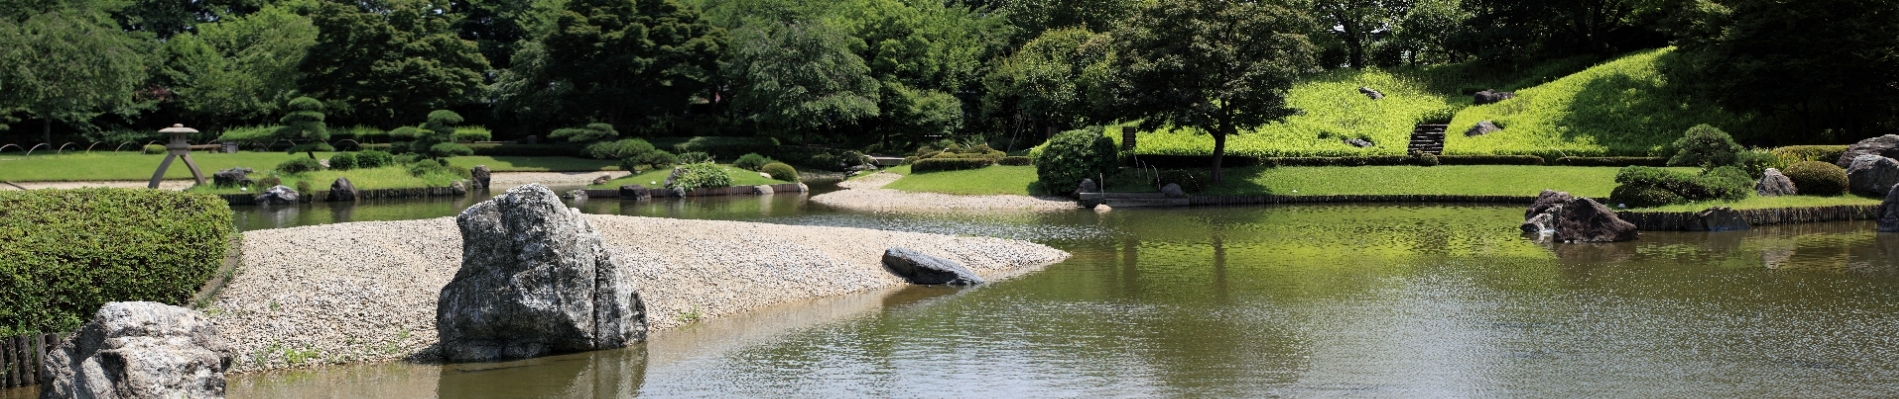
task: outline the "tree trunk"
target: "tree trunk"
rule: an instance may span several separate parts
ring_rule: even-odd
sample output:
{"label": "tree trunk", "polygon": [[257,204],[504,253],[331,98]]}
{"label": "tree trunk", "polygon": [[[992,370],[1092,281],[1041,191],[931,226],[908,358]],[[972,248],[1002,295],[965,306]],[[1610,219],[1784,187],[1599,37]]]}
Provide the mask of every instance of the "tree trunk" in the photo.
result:
{"label": "tree trunk", "polygon": [[43,139],[49,146],[52,141],[51,134],[51,125],[52,121],[50,117],[43,120]]}
{"label": "tree trunk", "polygon": [[1224,177],[1222,168],[1222,164],[1226,142],[1226,130],[1223,128],[1212,133],[1215,140],[1215,146],[1212,158],[1212,164],[1211,181],[1217,184],[1224,182]]}

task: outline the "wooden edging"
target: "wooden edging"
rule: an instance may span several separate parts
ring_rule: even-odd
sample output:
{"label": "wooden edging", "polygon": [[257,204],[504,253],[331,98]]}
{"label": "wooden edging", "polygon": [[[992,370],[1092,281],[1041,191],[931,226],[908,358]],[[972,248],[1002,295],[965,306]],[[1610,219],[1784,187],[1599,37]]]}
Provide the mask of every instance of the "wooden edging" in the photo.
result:
{"label": "wooden edging", "polygon": [[[768,195],[780,193],[801,193],[808,192],[809,187],[801,183],[787,183],[782,184],[751,186],[742,186],[715,188],[703,188],[684,191],[684,197],[728,196],[733,195]],[[668,189],[654,189],[632,186],[624,186],[618,189],[590,189],[584,190],[589,198],[620,198],[629,200],[643,198],[675,198],[680,197],[678,192]]]}
{"label": "wooden edging", "polygon": [[[356,200],[441,197],[457,197],[467,195],[468,189],[458,190],[452,187],[430,187],[426,188],[409,188],[358,190]],[[260,194],[217,194],[232,206],[242,205],[256,205],[255,197]],[[330,190],[322,190],[299,196],[299,203],[322,202],[328,202]]]}
{"label": "wooden edging", "polygon": [[[1734,211],[1751,226],[1756,226],[1866,220],[1876,220],[1878,205],[1842,205],[1838,206],[1794,208],[1754,209]],[[1637,226],[1640,231],[1691,231],[1700,220],[1699,211],[1691,212],[1656,212],[1622,211],[1617,213],[1618,217]]]}
{"label": "wooden edging", "polygon": [[32,334],[28,335],[0,338],[0,388],[12,388],[36,385],[49,379],[44,373],[43,361],[47,352],[53,350],[62,342],[67,334]]}

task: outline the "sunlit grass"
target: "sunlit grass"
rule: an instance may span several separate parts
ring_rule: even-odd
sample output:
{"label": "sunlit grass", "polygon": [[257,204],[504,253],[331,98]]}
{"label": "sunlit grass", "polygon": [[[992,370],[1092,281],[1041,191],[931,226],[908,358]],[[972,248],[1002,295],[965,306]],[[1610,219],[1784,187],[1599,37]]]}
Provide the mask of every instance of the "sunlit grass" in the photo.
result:
{"label": "sunlit grass", "polygon": [[1716,207],[1729,207],[1737,210],[1791,208],[1806,208],[1840,206],[1856,206],[1879,205],[1883,200],[1848,194],[1841,196],[1791,196],[1763,197],[1753,196],[1741,201],[1708,201],[1649,208],[1630,209],[1637,212],[1695,212]]}
{"label": "sunlit grass", "polygon": [[[659,168],[609,181],[605,184],[588,186],[592,189],[610,189],[628,185],[638,185],[650,188],[663,188],[665,180],[671,173],[672,168]],[[720,165],[733,180],[733,186],[745,186],[768,185],[795,183],[777,180],[762,176],[757,172],[736,168],[729,165]]]}
{"label": "sunlit grass", "polygon": [[[924,173],[909,173],[904,177],[886,186],[887,189],[916,192],[929,192],[962,195],[1040,195],[1044,194],[1033,166],[1007,166],[997,165],[978,169]],[[907,167],[903,167],[907,173]]]}
{"label": "sunlit grass", "polygon": [[[282,185],[295,188],[298,182],[309,181],[312,190],[327,190],[339,178],[348,178],[353,186],[359,190],[438,187],[445,187],[465,177],[446,171],[440,171],[420,176],[413,176],[406,167],[396,166],[368,169],[354,169],[345,171],[329,170],[286,175],[280,174],[276,175],[281,181]],[[258,193],[261,188],[253,187],[247,190],[234,187],[228,188],[216,188],[208,184],[191,188],[187,192],[224,194],[239,193]],[[251,174],[252,180],[261,180],[274,174],[269,170]]]}

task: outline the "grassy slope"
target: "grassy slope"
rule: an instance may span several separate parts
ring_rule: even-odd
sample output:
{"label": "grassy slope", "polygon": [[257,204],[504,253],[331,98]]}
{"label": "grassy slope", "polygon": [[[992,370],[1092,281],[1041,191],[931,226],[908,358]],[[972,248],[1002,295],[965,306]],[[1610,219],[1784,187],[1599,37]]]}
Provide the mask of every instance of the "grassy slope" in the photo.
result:
{"label": "grassy slope", "polygon": [[[1454,120],[1446,144],[1446,154],[1532,154],[1552,159],[1559,156],[1658,156],[1665,154],[1665,147],[1694,125],[1705,123],[1729,130],[1740,128],[1740,119],[1701,97],[1671,86],[1665,72],[1679,60],[1672,47],[1634,53],[1539,86],[1518,91],[1515,99],[1462,110]],[[1481,137],[1466,137],[1458,133],[1484,120],[1494,120],[1506,130]]]}
{"label": "grassy slope", "polygon": [[[1002,166],[998,165],[980,169],[960,171],[921,173],[909,174],[884,188],[916,192],[932,192],[962,195],[1038,195],[1043,193],[1033,166]],[[901,167],[905,173],[909,172],[906,167]]]}
{"label": "grassy slope", "polygon": [[[148,180],[163,159],[164,155],[148,155],[128,152],[110,153],[96,153],[89,154],[14,156],[0,156],[0,180],[20,182],[48,181]],[[466,168],[482,163],[499,172],[524,171],[591,171],[616,169],[615,161],[560,157],[495,157],[473,156],[450,158],[452,164]],[[195,152],[191,155],[207,178],[218,170],[241,166],[260,171],[268,170],[289,159],[306,155],[271,152],[241,152],[230,154],[206,152]],[[175,161],[166,174],[166,179],[190,179],[190,172],[181,161]],[[326,159],[331,153],[316,153],[317,159]]]}
{"label": "grassy slope", "polygon": [[[597,189],[605,189],[616,188],[626,185],[639,185],[651,188],[662,188],[665,180],[671,174],[671,169],[656,169],[613,180],[601,185],[592,185],[588,188]],[[747,186],[781,184],[792,183],[763,177],[757,172],[732,167],[728,165],[721,165],[733,179],[733,186]]]}
{"label": "grassy slope", "polygon": [[1753,197],[1740,201],[1710,201],[1640,209],[1634,210],[1640,212],[1696,212],[1714,207],[1730,207],[1738,210],[1755,209],[1821,207],[1847,205],[1879,205],[1883,200],[1853,195],[1827,197],[1801,196],[1771,197]]}

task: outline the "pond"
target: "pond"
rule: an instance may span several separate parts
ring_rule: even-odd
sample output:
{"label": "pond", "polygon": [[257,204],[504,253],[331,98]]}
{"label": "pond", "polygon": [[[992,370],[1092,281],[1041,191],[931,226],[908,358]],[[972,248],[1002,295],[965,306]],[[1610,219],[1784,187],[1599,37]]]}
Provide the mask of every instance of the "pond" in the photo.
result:
{"label": "pond", "polygon": [[[1460,205],[1341,205],[1073,212],[1054,215],[907,216],[840,212],[803,201],[801,195],[641,202],[596,199],[580,206],[586,212],[857,227],[1020,238],[1073,252],[1073,259],[1016,278],[973,289],[905,288],[787,305],[665,332],[633,348],[502,363],[459,365],[387,364],[233,376],[231,398],[430,397],[480,398],[713,397],[1271,397],[1621,397],[1886,396],[1899,381],[1899,236],[1877,234],[1870,223],[1827,223],[1720,233],[1645,233],[1638,243],[1549,245],[1518,237],[1522,208]],[[311,210],[307,221],[445,217],[466,204],[426,201],[414,205],[359,206],[342,216]]]}

